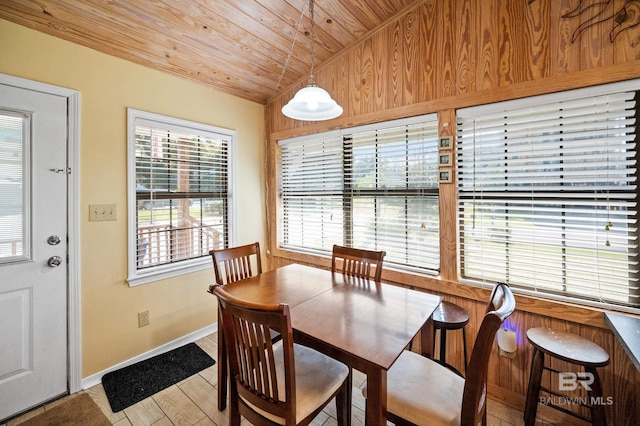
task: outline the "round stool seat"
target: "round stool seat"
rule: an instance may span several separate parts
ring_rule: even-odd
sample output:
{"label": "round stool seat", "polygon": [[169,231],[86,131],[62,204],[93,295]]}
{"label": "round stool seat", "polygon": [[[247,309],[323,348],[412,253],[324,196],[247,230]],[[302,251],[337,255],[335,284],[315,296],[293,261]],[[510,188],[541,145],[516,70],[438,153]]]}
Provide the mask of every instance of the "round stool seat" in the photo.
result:
{"label": "round stool seat", "polygon": [[544,327],[529,329],[527,332],[527,338],[532,345],[537,349],[551,356],[574,364],[591,367],[599,367],[606,366],[609,362],[609,356],[607,352],[598,345],[582,337],[570,333],[554,330]]}
{"label": "round stool seat", "polygon": [[[446,362],[446,336],[447,330],[462,330],[463,356],[463,364],[464,370],[466,373],[467,361],[467,351],[465,327],[469,320],[469,315],[465,309],[451,302],[442,301],[435,310],[432,315],[434,331],[440,329],[440,353],[438,362],[450,369],[462,377],[464,377],[462,373],[450,364]],[[434,350],[435,348],[435,338],[434,340]]]}
{"label": "round stool seat", "polygon": [[455,304],[446,301],[442,301],[433,313],[434,328],[452,330],[462,328],[469,322],[469,315],[465,309]]}

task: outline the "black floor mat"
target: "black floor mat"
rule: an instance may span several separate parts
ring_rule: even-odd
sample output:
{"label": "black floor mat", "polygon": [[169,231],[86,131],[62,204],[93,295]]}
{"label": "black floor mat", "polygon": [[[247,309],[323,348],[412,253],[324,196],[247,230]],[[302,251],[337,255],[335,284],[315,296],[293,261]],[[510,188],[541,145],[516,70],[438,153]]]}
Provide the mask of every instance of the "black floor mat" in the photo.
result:
{"label": "black floor mat", "polygon": [[106,374],[102,378],[102,383],[113,412],[118,412],[198,372],[215,364],[214,360],[194,342],[186,345],[137,363]]}

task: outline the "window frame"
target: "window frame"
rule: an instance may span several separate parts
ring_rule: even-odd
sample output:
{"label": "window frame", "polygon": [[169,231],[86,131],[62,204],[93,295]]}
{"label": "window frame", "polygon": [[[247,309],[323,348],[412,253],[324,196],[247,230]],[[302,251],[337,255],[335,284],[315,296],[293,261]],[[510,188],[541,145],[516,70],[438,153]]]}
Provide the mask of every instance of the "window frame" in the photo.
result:
{"label": "window frame", "polygon": [[224,225],[228,230],[226,243],[230,246],[236,245],[238,228],[237,223],[237,162],[237,132],[233,130],[135,109],[127,107],[127,210],[128,230],[127,239],[128,253],[127,257],[128,273],[127,282],[131,287],[210,268],[211,260],[209,254],[198,257],[140,269],[138,267],[138,245],[136,215],[138,206],[136,192],[136,125],[139,120],[158,123],[158,125],[181,131],[190,130],[204,134],[216,134],[228,138],[228,161],[227,165],[228,189],[227,198],[228,202],[227,221]]}
{"label": "window frame", "polygon": [[[636,79],[618,83],[607,84],[544,95],[532,96],[525,98],[485,105],[481,105],[458,110],[456,119],[459,124],[462,116],[467,118],[479,115],[491,114],[504,110],[513,110],[530,107],[535,107],[556,102],[591,97],[595,98],[621,92],[636,92],[636,99],[640,90],[640,80]],[[573,293],[560,292],[514,282],[511,285],[515,292],[541,298],[609,309],[637,312],[640,306],[634,306],[630,300],[626,303],[603,299],[597,300],[595,296],[591,298]],[[461,283],[482,286],[488,285],[491,281],[484,277],[463,277],[463,252],[462,207],[463,199],[459,186],[461,182],[457,182],[458,191],[456,217],[457,234],[458,234],[457,244],[459,248],[457,252],[457,268],[459,275],[458,279]],[[640,150],[636,147],[635,154],[636,164],[630,168],[638,169],[640,162]],[[636,186],[635,201],[639,200],[638,187],[640,183],[640,173],[636,172]],[[636,120],[636,143],[640,142],[640,133],[637,129],[640,123]],[[636,104],[636,117],[640,117],[640,104]],[[640,208],[636,203],[635,212],[636,219],[640,214]],[[538,199],[544,200],[544,193],[540,191]],[[586,193],[584,199],[588,199],[589,191],[576,191]],[[498,200],[508,201],[509,197],[503,197]],[[462,161],[460,153],[457,160]],[[636,257],[640,254],[636,250]],[[460,167],[457,161],[456,168]],[[628,268],[629,273],[634,272]],[[468,195],[465,200],[469,201]],[[458,150],[462,149],[460,144]],[[461,174],[457,174],[458,179]],[[636,225],[640,225],[640,220]]]}
{"label": "window frame", "polygon": [[[282,160],[282,145],[308,140],[313,141],[325,138],[328,140],[339,139],[341,145],[342,167],[342,175],[350,175],[353,170],[353,152],[354,146],[353,135],[377,131],[383,132],[388,129],[403,126],[409,126],[422,123],[433,123],[434,131],[434,177],[438,175],[438,117],[436,112],[412,117],[375,123],[371,124],[284,139],[277,141],[280,152],[279,160]],[[354,201],[359,199],[372,197],[383,201],[388,197],[405,196],[405,206],[408,199],[423,196],[434,199],[439,212],[440,196],[440,188],[436,179],[434,188],[377,189],[352,189],[346,180],[340,192],[333,190],[317,192],[314,196],[337,196],[342,200],[343,226],[343,239],[335,244],[349,245],[353,243],[353,235],[355,231],[353,217],[355,206]],[[301,254],[325,256],[331,256],[330,249],[308,248],[300,248],[284,244],[286,230],[288,225],[285,221],[283,187],[283,173],[282,162],[279,161],[278,179],[279,197],[277,221],[278,235],[277,245],[278,249]],[[396,264],[392,266],[388,260],[389,252],[384,262],[387,268],[433,276],[439,275],[440,271],[440,215],[438,215],[437,237],[437,267],[418,266],[406,264]],[[363,247],[370,249],[381,250],[385,248],[376,245],[376,247]]]}

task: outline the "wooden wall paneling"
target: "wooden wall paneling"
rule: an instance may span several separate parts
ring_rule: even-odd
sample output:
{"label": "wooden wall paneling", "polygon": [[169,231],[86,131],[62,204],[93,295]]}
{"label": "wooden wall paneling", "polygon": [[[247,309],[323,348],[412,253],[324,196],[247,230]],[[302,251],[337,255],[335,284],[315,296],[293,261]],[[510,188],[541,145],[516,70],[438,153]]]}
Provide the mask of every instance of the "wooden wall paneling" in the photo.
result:
{"label": "wooden wall paneling", "polygon": [[277,96],[274,101],[268,103],[274,107],[271,110],[272,118],[270,121],[273,125],[273,131],[284,128],[294,128],[293,124],[294,120],[292,120],[282,114],[281,109],[291,98],[301,86],[292,86],[279,95]]}
{"label": "wooden wall paneling", "polygon": [[586,309],[580,306],[572,304],[566,304],[559,302],[553,302],[538,298],[534,296],[516,296],[518,309],[534,313],[540,315],[551,317],[571,322],[584,323],[588,323],[594,326],[602,328],[607,328],[603,313],[598,310]]}
{"label": "wooden wall paneling", "polygon": [[528,6],[528,2],[524,2],[507,0],[497,0],[498,4],[499,24],[498,28],[499,34],[499,61],[498,78],[499,86],[505,86],[522,82],[527,81],[526,77],[529,66],[529,48],[524,42],[524,36],[526,25],[523,19],[524,13],[523,8]]}
{"label": "wooden wall paneling", "polygon": [[[472,300],[460,297],[457,297],[454,302],[465,309],[469,314],[470,319],[466,327],[467,359],[467,365],[470,359],[478,332],[484,314],[486,302]],[[462,351],[462,344],[461,340],[459,340],[460,351]],[[458,359],[462,359],[462,355],[455,358]],[[459,371],[464,371],[461,367]]]}
{"label": "wooden wall paneling", "polygon": [[424,1],[423,6],[417,9],[420,23],[419,30],[420,28],[419,38],[413,41],[418,45],[417,53],[419,60],[415,65],[414,71],[416,75],[419,93],[415,98],[417,102],[423,102],[436,98],[439,65],[437,53],[440,47],[437,43],[437,21],[435,0]]}
{"label": "wooden wall paneling", "polygon": [[525,18],[527,24],[525,34],[527,34],[529,40],[530,58],[530,72],[529,74],[531,79],[538,79],[548,77],[550,64],[549,37],[551,21],[549,13],[551,8],[548,1],[537,1],[529,4],[525,9]]}
{"label": "wooden wall paneling", "polygon": [[[270,102],[265,105],[265,138],[269,141],[268,144],[272,143],[270,135],[272,134],[275,127],[274,121],[277,114],[274,114],[275,102]],[[269,170],[269,153],[267,151],[265,161],[266,161],[268,170]],[[266,202],[268,203],[271,201],[267,199]]]}
{"label": "wooden wall paneling", "polygon": [[341,61],[333,61],[327,65],[319,79],[316,79],[316,84],[320,87],[327,91],[330,95],[338,104],[343,105],[345,98],[344,94],[341,89],[343,83],[342,78],[343,71],[341,67],[342,63]]}
{"label": "wooden wall paneling", "polygon": [[[524,357],[526,353],[520,345],[519,345],[513,360],[507,357],[500,356],[496,338],[496,347],[495,352],[489,360],[489,383],[512,391],[517,388],[522,379],[521,375],[522,371],[518,367],[519,365],[518,360]],[[516,311],[504,322],[502,327],[514,331],[519,338],[521,330],[523,322],[523,313]],[[487,306],[478,304],[478,315],[483,315]],[[477,319],[480,321],[481,317]]]}
{"label": "wooden wall paneling", "polygon": [[[456,240],[457,194],[455,169],[455,160],[452,168],[453,178],[452,183],[443,183],[439,184],[439,204],[440,226],[440,277],[447,280],[455,280],[458,278],[457,273],[457,265]],[[455,110],[444,110],[439,112],[438,116],[439,124],[439,136],[456,136],[456,125]],[[455,137],[451,151],[455,159],[456,142]]]}
{"label": "wooden wall paneling", "polygon": [[[518,346],[518,351],[513,363],[517,363],[521,371],[519,378],[521,381],[520,386],[523,391],[521,395],[525,396],[529,382],[531,365],[533,357],[533,348],[527,339],[526,334],[527,330],[531,328],[540,327],[546,325],[547,318],[527,312],[519,311],[515,311],[522,319],[518,324],[519,326],[517,330]],[[524,409],[524,405],[520,408]]]}
{"label": "wooden wall paneling", "polygon": [[270,255],[275,247],[276,242],[277,220],[277,208],[275,204],[280,197],[270,197],[270,191],[277,187],[276,182],[275,151],[275,142],[268,136],[272,133],[273,125],[273,103],[265,104],[265,138],[266,142],[265,151],[265,178],[266,182],[265,195],[266,214],[265,223],[266,230],[265,239],[262,248],[266,254],[262,259],[264,271],[273,269],[274,257]]}
{"label": "wooden wall paneling", "polygon": [[386,53],[381,55],[378,46],[383,45],[383,40],[386,35],[386,32],[384,36],[380,31],[372,36],[371,40],[371,55],[373,75],[370,83],[374,101],[373,105],[375,109],[372,111],[386,110],[389,94],[388,80],[390,80],[389,67],[388,68]]}
{"label": "wooden wall paneling", "polygon": [[334,84],[331,91],[329,93],[338,104],[344,108],[343,116],[348,114],[348,110],[350,90],[349,91],[350,83],[349,77],[353,74],[351,69],[348,55],[341,55],[333,61],[335,65],[335,74],[333,77]]}
{"label": "wooden wall paneling", "polygon": [[[533,355],[533,348],[527,339],[526,334],[528,329],[547,325],[548,321],[548,318],[525,311],[516,311],[519,312],[522,319],[517,330],[518,351],[513,363],[517,363],[520,370],[520,383],[519,385],[522,390],[521,395],[526,396],[530,376],[530,372]],[[524,405],[522,407],[524,410]]]}
{"label": "wooden wall paneling", "polygon": [[504,321],[502,328],[515,332],[518,345],[516,352],[513,359],[511,358],[499,355],[499,349],[497,352],[497,358],[499,361],[499,369],[496,375],[496,383],[503,387],[520,394],[526,394],[526,385],[524,381],[524,372],[527,358],[526,353],[523,349],[521,343],[522,334],[526,317],[524,313],[517,311]]}
{"label": "wooden wall paneling", "polygon": [[475,70],[475,64],[473,58],[473,54],[476,50],[475,46],[476,22],[473,18],[474,14],[473,5],[473,0],[456,0],[456,21],[457,30],[455,40],[455,64],[456,66],[455,93],[459,95],[472,92],[474,90]]}
{"label": "wooden wall paneling", "polygon": [[[281,110],[283,103],[284,96],[279,96],[275,97],[273,101],[267,103],[266,107],[265,112],[268,116],[266,121],[269,125],[272,133],[277,129],[285,127],[284,126]],[[272,134],[270,133],[265,136],[269,139],[272,139],[268,136]]]}
{"label": "wooden wall paneling", "polygon": [[455,65],[455,48],[454,40],[458,23],[455,17],[452,1],[441,2],[437,1],[437,26],[438,30],[434,36],[438,50],[438,61],[439,71],[436,75],[438,92],[436,94],[438,99],[454,95],[456,86]]}
{"label": "wooden wall paneling", "polygon": [[609,35],[610,39],[614,37],[614,63],[619,63],[633,60],[640,57],[640,31],[629,30],[635,25],[637,26],[640,22],[640,2],[636,1],[628,4],[627,0],[614,0],[615,4],[615,10],[619,12],[626,12],[627,19],[619,26],[616,26]]}
{"label": "wooden wall paneling", "polygon": [[391,68],[390,63],[393,59],[389,57],[389,48],[386,43],[391,43],[388,39],[389,28],[383,28],[375,33],[371,38],[372,48],[376,55],[372,55],[374,66],[374,83],[373,87],[375,94],[375,104],[377,109],[386,110],[390,102],[389,99],[391,91],[392,81]]}
{"label": "wooden wall paneling", "polygon": [[353,76],[350,81],[350,92],[356,97],[351,97],[347,102],[352,105],[348,110],[354,114],[361,114],[374,110],[377,98],[374,87],[374,80],[376,77],[374,67],[374,58],[372,46],[372,41],[370,38],[356,46],[356,55],[350,55],[354,70]]}
{"label": "wooden wall paneling", "polygon": [[576,4],[573,0],[558,0],[556,1],[551,1],[549,11],[551,18],[551,22],[549,36],[549,44],[551,51],[551,57],[549,75],[552,76],[567,74],[579,71],[580,67],[580,50],[574,47],[571,41],[573,30],[573,26],[570,20],[561,17],[575,8]]}
{"label": "wooden wall paneling", "polygon": [[366,80],[362,77],[367,75],[363,67],[365,51],[365,45],[370,40],[366,40],[359,43],[351,49],[351,51],[347,54],[349,66],[348,89],[349,96],[346,104],[342,106],[344,111],[343,115],[355,116],[362,113],[362,100],[365,88]]}
{"label": "wooden wall paneling", "polygon": [[590,4],[588,3],[578,5],[578,16],[574,18],[564,18],[571,20],[573,31],[572,40],[574,48],[579,48],[581,53],[580,58],[580,69],[587,69],[609,65],[613,63],[613,46],[609,40],[608,34],[613,25],[614,1],[601,2],[591,7],[585,7]]}
{"label": "wooden wall paneling", "polygon": [[[600,31],[605,40],[589,41],[590,60],[585,64],[580,40],[571,44],[571,36],[578,27],[582,18],[564,19],[560,15],[569,12],[578,4],[573,0],[536,0],[530,3],[504,0],[456,0],[442,1],[426,0],[392,21],[368,37],[374,62],[375,95],[381,98],[373,110],[361,107],[357,95],[362,78],[350,72],[349,92],[338,92],[344,99],[345,114],[338,119],[322,124],[312,124],[320,130],[352,123],[367,123],[386,115],[400,117],[393,110],[412,111],[410,107],[424,101],[421,96],[421,87],[413,82],[422,80],[433,86],[434,92],[427,101],[435,100],[434,107],[444,102],[448,108],[482,103],[485,98],[481,91],[509,87],[509,92],[500,91],[506,99],[544,93],[550,90],[562,90],[621,79],[600,68],[612,66],[614,49],[621,66],[640,58],[640,26],[621,33],[613,45],[608,39],[608,31]],[[419,48],[414,49],[412,44],[398,42],[396,30],[399,24],[402,32],[410,27],[415,13],[420,11],[426,19],[421,19],[420,26],[429,25],[428,18],[434,18],[433,30],[420,30]],[[309,128],[311,124],[284,119],[274,131]],[[360,60],[355,50],[361,47],[359,43],[337,57],[347,60],[349,70],[353,69],[355,61]],[[471,37],[470,54],[460,54],[458,47],[469,31],[476,31]],[[409,50],[421,56],[426,44],[434,47],[435,61],[431,57],[409,58]],[[587,73],[581,78],[549,80],[545,77],[568,76],[581,70]],[[460,24],[466,15],[459,11],[472,11],[471,30]],[[335,69],[332,61],[315,70],[320,82],[326,69]],[[282,94],[288,100],[296,91],[292,90]],[[579,38],[593,32],[594,27],[586,30]],[[455,97],[455,90],[468,90]],[[475,87],[468,86],[467,81],[475,81]],[[471,76],[464,75],[467,69],[471,70]],[[457,78],[458,70],[463,73],[462,78]],[[609,58],[605,61],[592,58]],[[411,73],[421,75],[407,77]],[[606,23],[598,25],[605,28]]]}
{"label": "wooden wall paneling", "polygon": [[[469,321],[469,327],[467,330],[467,336],[471,342],[469,355],[470,357],[473,350],[473,343],[478,335],[478,332],[487,309],[487,304],[489,300],[489,296],[487,295],[486,300],[479,301],[475,301],[473,306],[468,310],[470,318]],[[487,385],[493,385],[498,382],[500,378],[510,378],[510,376],[504,372],[503,358],[499,356],[498,339],[494,337],[492,345],[487,374]]]}
{"label": "wooden wall paneling", "polygon": [[424,61],[420,47],[421,33],[420,9],[415,9],[408,12],[403,19],[399,20],[401,30],[402,54],[402,61],[403,65],[401,69],[402,76],[401,80],[403,85],[400,88],[402,96],[401,101],[402,105],[414,104],[422,98],[422,93],[421,74],[419,71]]}
{"label": "wooden wall paneling", "polygon": [[476,69],[476,91],[494,88],[498,86],[498,82],[496,79],[499,67],[498,44],[498,32],[494,29],[498,28],[499,17],[496,10],[496,6],[495,2],[484,2],[481,0],[476,0],[475,10],[479,11],[481,7],[485,13],[476,13],[477,25],[477,34]]}
{"label": "wooden wall paneling", "polygon": [[388,33],[385,38],[387,42],[382,44],[385,46],[385,52],[380,59],[385,60],[388,67],[388,80],[386,81],[387,99],[386,109],[391,109],[402,105],[404,98],[402,94],[404,84],[403,77],[404,76],[403,69],[404,65],[403,58],[403,42],[402,29],[399,20],[395,20],[384,28],[381,34]]}
{"label": "wooden wall paneling", "polygon": [[613,367],[612,376],[612,388],[604,392],[605,400],[608,396],[612,396],[612,408],[620,424],[632,424],[636,425],[640,423],[640,407],[639,396],[640,386],[640,372],[630,360],[625,350],[617,339],[614,338],[609,353]]}

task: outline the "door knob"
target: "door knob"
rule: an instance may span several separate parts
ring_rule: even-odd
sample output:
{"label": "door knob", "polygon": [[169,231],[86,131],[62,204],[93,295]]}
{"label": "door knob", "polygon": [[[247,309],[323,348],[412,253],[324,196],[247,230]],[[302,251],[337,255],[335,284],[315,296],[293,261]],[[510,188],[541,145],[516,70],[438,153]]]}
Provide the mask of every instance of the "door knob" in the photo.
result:
{"label": "door knob", "polygon": [[56,267],[60,265],[62,262],[62,258],[59,256],[53,256],[48,259],[48,266],[52,267]]}
{"label": "door knob", "polygon": [[60,237],[56,235],[52,235],[47,239],[47,243],[50,245],[56,245],[60,243],[61,241]]}

